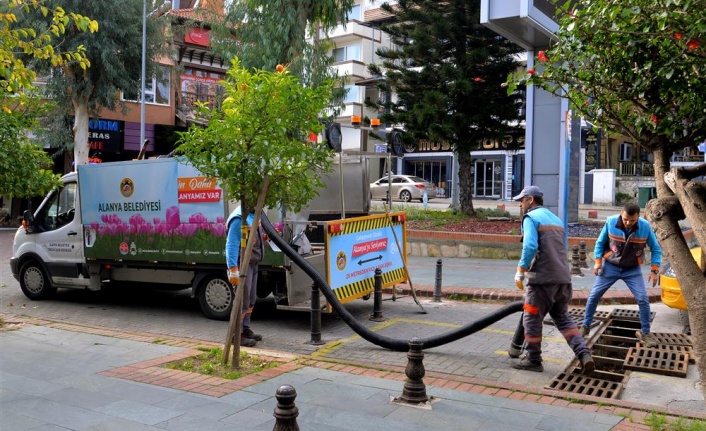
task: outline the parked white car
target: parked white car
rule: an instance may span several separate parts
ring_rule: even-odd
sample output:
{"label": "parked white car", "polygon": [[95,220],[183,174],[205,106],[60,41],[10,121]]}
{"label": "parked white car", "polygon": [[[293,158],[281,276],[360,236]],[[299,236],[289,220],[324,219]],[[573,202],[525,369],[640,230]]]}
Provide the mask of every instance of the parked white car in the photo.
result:
{"label": "parked white car", "polygon": [[[425,191],[427,195],[427,200],[436,197],[436,188],[434,185],[420,177],[409,175],[391,175],[391,191],[392,199],[398,199],[404,202],[409,202],[415,199],[422,201]],[[386,199],[388,188],[388,177],[386,176],[370,184],[371,199]]]}

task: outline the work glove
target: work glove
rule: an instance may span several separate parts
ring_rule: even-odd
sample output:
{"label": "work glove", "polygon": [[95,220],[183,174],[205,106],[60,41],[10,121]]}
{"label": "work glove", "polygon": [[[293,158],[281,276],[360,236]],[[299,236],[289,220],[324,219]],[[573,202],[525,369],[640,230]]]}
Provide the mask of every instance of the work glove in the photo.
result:
{"label": "work glove", "polygon": [[522,267],[518,267],[515,276],[515,283],[516,287],[520,290],[524,290],[525,271]]}
{"label": "work glove", "polygon": [[230,268],[229,268],[227,272],[227,276],[229,281],[233,286],[237,286],[239,282],[239,270],[238,266],[234,266]]}

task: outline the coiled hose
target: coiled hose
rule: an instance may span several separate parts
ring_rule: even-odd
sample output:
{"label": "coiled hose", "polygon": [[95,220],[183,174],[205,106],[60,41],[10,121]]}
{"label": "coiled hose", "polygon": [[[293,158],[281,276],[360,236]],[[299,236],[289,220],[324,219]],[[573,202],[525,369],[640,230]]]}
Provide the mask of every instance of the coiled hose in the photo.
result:
{"label": "coiled hose", "polygon": [[[279,234],[274,228],[264,212],[261,217],[262,226],[272,241],[316,283],[328,302],[336,312],[350,328],[364,339],[378,346],[394,351],[405,352],[409,350],[409,340],[394,339],[371,331],[356,320],[338,300],[330,287],[320,273],[291,247]],[[444,333],[419,340],[424,348],[434,348],[452,342],[476,332],[514,313],[522,311],[523,301],[517,301],[506,305],[474,322]]]}

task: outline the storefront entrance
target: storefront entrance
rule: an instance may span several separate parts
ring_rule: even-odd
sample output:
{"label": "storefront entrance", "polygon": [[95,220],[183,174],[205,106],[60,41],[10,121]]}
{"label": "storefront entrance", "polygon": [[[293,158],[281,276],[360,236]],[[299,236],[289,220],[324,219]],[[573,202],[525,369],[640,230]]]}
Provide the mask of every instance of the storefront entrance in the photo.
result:
{"label": "storefront entrance", "polygon": [[420,177],[430,182],[436,186],[436,197],[441,198],[450,197],[450,191],[447,182],[447,168],[446,159],[438,161],[420,160],[418,161],[414,160],[407,162],[407,166],[406,173]]}
{"label": "storefront entrance", "polygon": [[502,164],[501,160],[477,160],[474,164],[474,197],[497,198],[501,197],[503,181],[502,180]]}

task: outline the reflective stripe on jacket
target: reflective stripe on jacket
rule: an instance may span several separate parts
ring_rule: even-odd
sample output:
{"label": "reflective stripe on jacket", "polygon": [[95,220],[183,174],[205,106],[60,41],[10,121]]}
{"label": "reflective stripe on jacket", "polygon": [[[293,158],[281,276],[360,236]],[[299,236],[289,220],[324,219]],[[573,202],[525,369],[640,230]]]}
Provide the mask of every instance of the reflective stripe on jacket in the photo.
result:
{"label": "reflective stripe on jacket", "polygon": [[627,268],[638,266],[644,263],[645,246],[649,246],[651,252],[652,268],[657,270],[661,264],[661,248],[648,221],[640,217],[632,230],[628,234],[624,229],[621,216],[616,215],[608,218],[599,236],[594,249],[594,255],[596,259],[602,259],[620,267]]}

